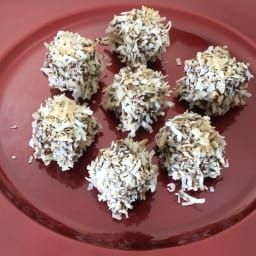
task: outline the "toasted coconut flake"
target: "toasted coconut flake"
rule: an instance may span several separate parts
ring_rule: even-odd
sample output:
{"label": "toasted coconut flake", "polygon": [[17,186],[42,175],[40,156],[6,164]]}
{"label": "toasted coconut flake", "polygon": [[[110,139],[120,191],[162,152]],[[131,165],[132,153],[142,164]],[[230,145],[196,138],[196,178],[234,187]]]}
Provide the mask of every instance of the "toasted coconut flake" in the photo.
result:
{"label": "toasted coconut flake", "polygon": [[114,16],[113,20],[109,24],[106,32],[109,39],[113,46],[114,50],[118,55],[122,62],[132,65],[138,63],[146,64],[149,61],[154,61],[161,58],[161,55],[165,52],[167,47],[170,45],[169,36],[169,31],[171,27],[171,23],[169,20],[165,25],[166,17],[160,17],[159,12],[153,9],[149,8],[143,6],[141,9],[133,9],[127,12],[123,12],[118,16]]}
{"label": "toasted coconut flake", "polygon": [[107,98],[106,96],[105,108],[115,112],[115,114],[120,121],[119,127],[123,132],[128,131],[130,136],[134,137],[138,129],[141,127],[152,133],[152,123],[157,120],[158,116],[164,115],[163,110],[169,106],[173,106],[173,102],[168,102],[167,97],[170,95],[171,91],[168,84],[165,80],[165,77],[159,72],[149,69],[144,65],[140,65],[135,68],[127,67],[121,69],[120,71],[115,77],[113,84],[107,88],[106,92]]}
{"label": "toasted coconut flake", "polygon": [[244,105],[247,98],[252,95],[247,90],[249,80],[253,77],[249,70],[249,64],[238,62],[235,57],[231,57],[227,47],[215,46],[217,47],[210,46],[205,52],[198,52],[195,59],[186,60],[184,69],[185,73],[184,77],[177,81],[177,89],[176,87],[177,95],[180,100],[184,100],[189,103],[189,108],[197,107],[205,111],[205,115],[222,116],[230,109],[235,107]]}
{"label": "toasted coconut flake", "polygon": [[95,39],[95,43],[101,45],[106,46],[110,44],[109,39],[108,37],[99,37]]}
{"label": "toasted coconut flake", "polygon": [[[214,179],[221,175],[221,169],[228,167],[228,163],[224,158],[224,154],[226,143],[224,139],[215,129],[211,124],[209,116],[201,116],[198,114],[185,112],[184,114],[178,115],[166,122],[165,126],[161,128],[156,136],[157,149],[163,164],[167,170],[169,176],[174,180],[179,180],[181,183],[181,191],[177,194],[179,202],[187,201],[181,205],[190,205],[196,203],[203,203],[204,199],[196,200],[187,195],[185,191],[204,191],[209,189],[205,184],[205,178],[210,178]],[[169,186],[168,189],[170,191]]]}
{"label": "toasted coconut flake", "polygon": [[59,31],[52,42],[45,44],[48,51],[43,67],[40,69],[48,76],[49,86],[59,89],[61,91],[71,91],[75,100],[82,99],[90,99],[92,95],[96,93],[98,89],[98,84],[102,72],[105,66],[104,64],[103,57],[97,53],[94,42],[89,39],[81,37],[78,33]]}
{"label": "toasted coconut flake", "polygon": [[51,161],[56,161],[63,171],[69,170],[79,158],[88,146],[91,145],[94,140],[95,136],[98,132],[99,126],[96,121],[90,108],[85,105],[78,105],[75,101],[70,99],[63,95],[59,95],[47,99],[45,106],[41,106],[37,112],[33,114],[34,120],[32,124],[33,132],[29,145],[34,149],[34,159],[41,159],[45,165],[49,165]]}
{"label": "toasted coconut flake", "polygon": [[130,138],[126,138],[118,141],[112,142],[110,147],[101,150],[98,156],[87,168],[89,172],[89,176],[87,179],[89,182],[89,190],[93,186],[99,191],[98,200],[106,202],[109,208],[112,212],[112,217],[118,220],[122,219],[123,215],[128,219],[128,210],[133,208],[133,203],[137,200],[145,200],[145,193],[150,190],[152,193],[156,190],[158,171],[157,166],[151,164],[151,162],[154,152],[147,152],[145,146],[146,140],[138,142],[134,141]]}

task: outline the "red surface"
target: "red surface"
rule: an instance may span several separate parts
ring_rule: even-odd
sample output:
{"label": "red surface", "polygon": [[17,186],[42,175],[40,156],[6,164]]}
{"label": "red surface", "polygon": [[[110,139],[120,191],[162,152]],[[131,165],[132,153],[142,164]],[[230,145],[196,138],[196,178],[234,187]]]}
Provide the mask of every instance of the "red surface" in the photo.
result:
{"label": "red surface", "polygon": [[[100,10],[90,3],[90,7],[83,6],[78,12],[88,9],[95,10],[82,15],[47,24],[43,30],[33,34],[11,52],[6,60],[0,64],[2,71],[0,79],[1,84],[0,101],[1,116],[0,149],[0,162],[3,172],[10,182],[5,182],[9,187],[8,193],[20,208],[39,222],[56,230],[61,233],[81,240],[88,236],[89,231],[94,233],[91,242],[104,246],[118,247],[118,242],[127,239],[129,247],[138,247],[140,241],[144,241],[149,248],[176,244],[175,240],[161,242],[162,240],[181,234],[183,238],[191,240],[192,235],[186,236],[186,231],[194,231],[193,239],[198,241],[207,230],[207,236],[231,225],[235,221],[242,219],[239,223],[212,237],[188,245],[144,252],[141,255],[183,255],[187,253],[205,254],[206,247],[208,255],[254,255],[253,237],[255,233],[255,212],[245,219],[242,218],[254,207],[252,203],[255,197],[255,180],[253,155],[255,142],[254,134],[255,124],[251,124],[250,116],[254,116],[254,97],[249,99],[248,106],[239,111],[233,111],[224,119],[214,122],[227,138],[228,144],[227,154],[232,167],[225,171],[222,182],[216,183],[216,192],[207,196],[207,204],[198,208],[182,208],[174,203],[174,197],[168,194],[163,186],[167,181],[164,176],[160,179],[158,191],[145,202],[138,204],[130,219],[121,224],[111,220],[110,215],[105,206],[97,202],[95,194],[86,192],[83,177],[83,168],[78,173],[64,175],[51,168],[40,168],[40,163],[34,162],[32,166],[28,166],[27,161],[30,151],[26,145],[31,132],[31,113],[36,110],[39,104],[50,93],[46,80],[38,70],[42,63],[44,52],[41,42],[49,39],[57,29],[64,27],[90,37],[100,35],[115,9]],[[43,227],[25,216],[1,196],[0,200],[1,206],[1,229],[6,231],[0,233],[1,252],[5,255],[53,255],[57,253],[64,255],[108,255],[117,255],[138,254],[138,252],[110,250],[92,246],[66,238]],[[171,85],[181,74],[181,68],[176,67],[175,57],[190,58],[198,49],[203,49],[210,43],[228,44],[235,55],[252,64],[252,69],[255,74],[255,47],[240,35],[235,35],[227,29],[197,17],[189,16],[181,12],[169,10],[166,6],[161,13],[172,19],[176,28],[172,35],[172,45],[164,59],[170,62],[161,67],[168,75]],[[42,16],[30,13],[25,20],[34,17],[33,23],[29,28],[17,22],[13,28],[14,34],[2,29],[5,36],[2,53],[6,53],[6,49],[18,41],[13,36],[23,37],[46,22],[43,12],[51,4],[45,0],[42,10],[39,5],[34,10],[33,5],[26,5],[27,10],[41,11]],[[104,119],[105,114],[98,108],[97,113],[108,135],[99,138],[97,146],[99,148],[106,145],[119,135]],[[56,14],[56,0],[48,14],[54,19],[64,14],[77,13],[77,5],[70,7],[68,2],[62,2],[62,14]],[[108,85],[112,78],[112,72],[116,72],[118,66],[112,66],[103,82]],[[181,106],[168,112],[169,117],[183,110]],[[135,242],[128,233],[124,232],[140,232]],[[1,11],[12,7],[13,13],[18,6],[7,3]],[[8,128],[14,123],[20,125],[20,129],[13,131]],[[214,14],[214,7],[205,5],[205,10]],[[29,207],[21,198],[25,198],[34,207]],[[14,153],[18,158],[14,161],[9,159]],[[153,237],[155,247],[149,239],[148,235]],[[105,240],[111,240],[112,244],[106,245]],[[244,138],[239,136],[242,132],[247,134]],[[39,215],[39,211],[49,216]],[[166,2],[160,0],[159,6]],[[114,234],[102,237],[106,233]],[[90,206],[89,212],[85,202]],[[96,153],[97,148],[90,151]],[[241,179],[241,169],[244,173]],[[94,3],[95,6],[104,4]],[[175,222],[176,229],[172,228]],[[110,0],[107,4],[111,7]],[[29,93],[24,88],[29,88]],[[185,5],[191,8],[191,4]]]}

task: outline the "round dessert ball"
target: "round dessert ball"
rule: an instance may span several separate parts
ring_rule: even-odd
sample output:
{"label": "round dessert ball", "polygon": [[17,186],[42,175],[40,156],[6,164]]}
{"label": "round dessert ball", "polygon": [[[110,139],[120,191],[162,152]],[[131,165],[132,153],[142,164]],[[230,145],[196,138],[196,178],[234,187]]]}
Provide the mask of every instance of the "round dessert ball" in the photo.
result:
{"label": "round dessert ball", "polygon": [[201,191],[208,190],[208,188],[205,184],[205,178],[217,178],[221,173],[221,169],[228,166],[228,164],[224,157],[226,143],[224,138],[219,134],[211,124],[209,116],[201,116],[198,114],[185,112],[185,113],[176,116],[165,123],[164,127],[161,128],[156,136],[157,152],[159,153],[162,164],[167,170],[168,174],[172,179],[181,181],[181,186],[180,190],[177,194],[179,202],[182,198],[184,200],[183,205],[190,205],[194,203],[203,203],[205,200],[198,200],[187,194],[186,191]]}
{"label": "round dessert ball", "polygon": [[98,200],[106,202],[109,208],[112,212],[112,217],[121,221],[123,215],[128,219],[128,210],[133,208],[133,203],[137,200],[145,200],[145,193],[150,190],[152,193],[156,190],[158,171],[157,166],[150,164],[155,151],[147,152],[145,145],[147,141],[145,140],[138,142],[128,138],[111,142],[110,147],[102,149],[97,157],[87,168],[90,176],[86,179],[90,182],[88,188],[90,191],[94,186],[98,191]]}
{"label": "round dessert ball", "polygon": [[165,80],[165,76],[160,72],[151,70],[144,65],[140,65],[136,67],[123,67],[118,74],[116,74],[112,85],[109,86],[106,90],[106,95],[105,108],[114,112],[116,116],[120,121],[119,127],[123,132],[128,131],[130,136],[134,137],[138,129],[142,127],[152,133],[152,123],[157,120],[158,116],[164,115],[163,110],[169,106],[174,105],[166,98],[170,95],[171,91],[168,84]]}
{"label": "round dessert ball", "polygon": [[165,52],[167,47],[170,45],[169,36],[169,31],[171,27],[171,22],[164,23],[166,19],[165,17],[160,17],[159,12],[153,9],[149,8],[143,6],[141,9],[133,9],[129,11],[121,13],[119,16],[114,16],[113,20],[109,24],[106,33],[115,51],[118,55],[123,63],[131,64],[140,63],[145,64],[149,61],[154,61],[161,58],[161,55]]}
{"label": "round dessert ball", "polygon": [[63,95],[59,95],[47,99],[45,105],[40,107],[38,111],[33,114],[34,119],[32,123],[32,137],[29,144],[34,150],[34,155],[35,159],[41,159],[45,165],[49,165],[52,161],[56,161],[62,171],[66,171],[73,167],[75,162],[81,157],[86,148],[91,145],[94,140],[95,136],[98,132],[99,126],[93,116],[93,112],[86,105],[78,105],[75,101],[70,99]]}
{"label": "round dessert ball", "polygon": [[180,100],[185,100],[189,105],[189,109],[196,107],[202,110],[206,115],[219,116],[223,115],[232,108],[244,105],[247,98],[251,95],[247,90],[249,80],[253,77],[248,68],[249,64],[236,61],[236,58],[231,56],[227,48],[228,47],[211,46],[203,52],[198,52],[195,58],[190,60],[185,61],[185,66],[184,68],[185,76],[177,81],[177,89],[176,87],[177,95]]}
{"label": "round dessert ball", "polygon": [[52,42],[45,44],[48,51],[42,68],[40,69],[48,76],[49,86],[59,89],[61,91],[68,91],[72,92],[72,95],[75,100],[82,99],[90,99],[92,95],[96,93],[98,89],[98,85],[101,74],[105,66],[104,64],[103,57],[97,53],[94,42],[89,39],[82,37],[77,33],[59,31]]}

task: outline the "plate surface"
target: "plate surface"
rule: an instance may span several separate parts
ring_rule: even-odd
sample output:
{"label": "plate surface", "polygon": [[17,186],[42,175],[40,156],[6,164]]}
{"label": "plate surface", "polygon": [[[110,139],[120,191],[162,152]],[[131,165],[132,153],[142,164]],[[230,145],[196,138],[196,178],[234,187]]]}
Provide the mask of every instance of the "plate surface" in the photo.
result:
{"label": "plate surface", "polygon": [[[82,12],[51,23],[32,34],[11,50],[0,63],[0,108],[1,112],[0,119],[0,183],[2,191],[19,209],[41,224],[63,235],[88,243],[103,247],[109,247],[117,249],[147,249],[176,246],[196,241],[210,236],[228,228],[248,215],[255,207],[255,186],[256,174],[254,170],[255,163],[254,146],[256,142],[254,118],[255,114],[255,79],[250,82],[250,91],[254,94],[247,102],[247,106],[230,111],[225,117],[212,120],[227,142],[227,157],[231,166],[224,171],[220,180],[214,182],[209,181],[215,188],[215,193],[201,193],[207,200],[204,205],[192,207],[182,207],[176,203],[175,196],[167,192],[166,187],[169,180],[163,169],[161,172],[156,193],[148,196],[146,200],[136,204],[134,210],[130,212],[130,218],[120,222],[113,220],[105,204],[97,202],[96,191],[87,192],[87,183],[84,178],[87,174],[86,167],[97,154],[99,149],[109,145],[111,141],[127,135],[116,130],[117,121],[112,114],[102,110],[99,104],[103,98],[100,91],[93,99],[95,103],[89,102],[103,128],[103,132],[96,142],[84,155],[71,172],[61,173],[54,164],[45,168],[40,161],[35,161],[29,166],[28,159],[32,152],[28,145],[31,134],[32,113],[36,111],[42,102],[56,92],[50,90],[47,80],[39,70],[42,65],[45,55],[44,41],[50,41],[58,30],[67,30],[79,33],[83,36],[91,38],[102,36],[113,15],[134,7],[127,5],[126,7],[114,6]],[[182,11],[154,6],[164,16],[173,21],[173,27],[170,33],[171,45],[161,61],[151,66],[168,75],[168,80],[173,88],[176,80],[182,76],[182,68],[176,65],[175,59],[179,56],[182,60],[194,57],[197,51],[206,49],[211,44],[228,45],[232,53],[240,60],[251,63],[251,70],[255,75],[256,65],[254,57],[256,52],[254,47],[241,36],[216,23]],[[154,136],[167,119],[185,111],[185,107],[177,102],[176,107],[168,110],[165,117],[160,119],[153,127],[155,133],[149,134],[142,130],[135,139],[148,138],[148,149],[154,148]],[[120,68],[119,62],[111,52],[110,48],[99,48],[113,64],[106,71],[101,83],[101,90],[113,81],[113,76]],[[20,127],[16,130],[9,129],[14,124]],[[12,155],[17,156],[15,160],[10,159]]]}

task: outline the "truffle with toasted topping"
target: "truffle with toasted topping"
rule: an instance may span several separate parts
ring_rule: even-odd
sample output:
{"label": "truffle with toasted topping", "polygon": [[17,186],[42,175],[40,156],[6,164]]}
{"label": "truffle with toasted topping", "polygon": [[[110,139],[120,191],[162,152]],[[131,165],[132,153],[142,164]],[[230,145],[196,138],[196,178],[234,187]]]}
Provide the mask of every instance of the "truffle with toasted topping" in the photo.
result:
{"label": "truffle with toasted topping", "polygon": [[[208,190],[208,188],[205,184],[205,179],[209,177],[214,179],[220,176],[222,168],[229,166],[226,160],[225,162],[224,156],[226,143],[224,138],[219,134],[211,124],[209,116],[200,116],[199,114],[184,112],[186,113],[178,115],[173,118],[168,120],[165,125],[161,128],[156,136],[157,151],[160,155],[161,162],[167,170],[169,176],[174,180],[181,180],[181,189],[176,193],[179,201],[182,199],[182,205],[190,205],[196,203],[204,203],[205,199],[201,198],[194,198],[186,192],[191,191],[201,191]],[[173,185],[168,186],[169,191]]]}
{"label": "truffle with toasted topping", "polygon": [[97,53],[94,42],[89,39],[82,37],[77,33],[59,31],[51,43],[45,45],[48,51],[46,57],[44,64],[41,70],[48,76],[49,84],[51,87],[59,89],[61,91],[70,91],[75,100],[80,99],[90,99],[92,95],[96,93],[98,89],[98,85],[100,77],[105,65],[104,64],[103,57]]}
{"label": "truffle with toasted topping", "polygon": [[228,110],[237,106],[244,105],[247,98],[251,95],[247,90],[249,80],[253,77],[250,72],[247,64],[237,61],[236,58],[231,56],[227,48],[218,46],[215,47],[211,46],[205,51],[196,53],[196,59],[186,60],[184,69],[185,73],[184,77],[177,81],[177,95],[180,100],[184,100],[189,104],[189,108],[197,107],[204,111],[206,115],[221,116],[225,114]]}
{"label": "truffle with toasted topping", "polygon": [[138,63],[146,64],[149,61],[154,61],[161,58],[161,56],[166,50],[170,43],[169,40],[169,31],[171,27],[171,23],[169,20],[165,25],[166,17],[160,17],[159,12],[153,9],[149,8],[143,6],[141,9],[133,9],[129,11],[121,13],[119,16],[114,16],[113,20],[109,24],[106,32],[110,42],[113,46],[114,50],[118,55],[122,62],[132,65]]}
{"label": "truffle with toasted topping", "polygon": [[112,142],[110,147],[101,150],[98,156],[87,168],[89,172],[89,177],[86,179],[90,182],[88,188],[89,190],[94,187],[99,191],[98,200],[106,202],[109,208],[112,212],[112,217],[121,221],[123,215],[128,219],[128,210],[133,209],[133,203],[137,200],[145,200],[145,193],[148,191],[154,192],[156,188],[158,172],[157,166],[151,164],[152,157],[154,153],[153,151],[149,152],[147,151],[145,146],[146,140],[138,142],[134,141],[130,138],[124,139]]}
{"label": "truffle with toasted topping", "polygon": [[62,170],[62,171],[66,171],[73,167],[74,163],[79,159],[87,147],[91,145],[94,140],[95,136],[98,132],[99,126],[96,121],[90,108],[85,105],[78,105],[75,101],[70,99],[63,95],[59,95],[52,98],[48,98],[45,105],[40,107],[38,111],[33,114],[34,119],[32,123],[33,133],[29,144],[34,150],[34,159],[41,159],[45,165],[49,165],[52,161],[56,161]]}
{"label": "truffle with toasted topping", "polygon": [[152,133],[152,123],[157,120],[158,116],[164,115],[163,111],[166,107],[174,105],[166,99],[170,95],[171,91],[168,84],[165,80],[165,76],[160,72],[149,69],[144,65],[140,65],[135,68],[129,67],[123,67],[115,77],[112,85],[107,88],[106,93],[106,97],[105,108],[115,112],[115,114],[120,121],[119,128],[123,131],[128,131],[132,137],[136,135],[136,131],[141,127],[142,127]]}

